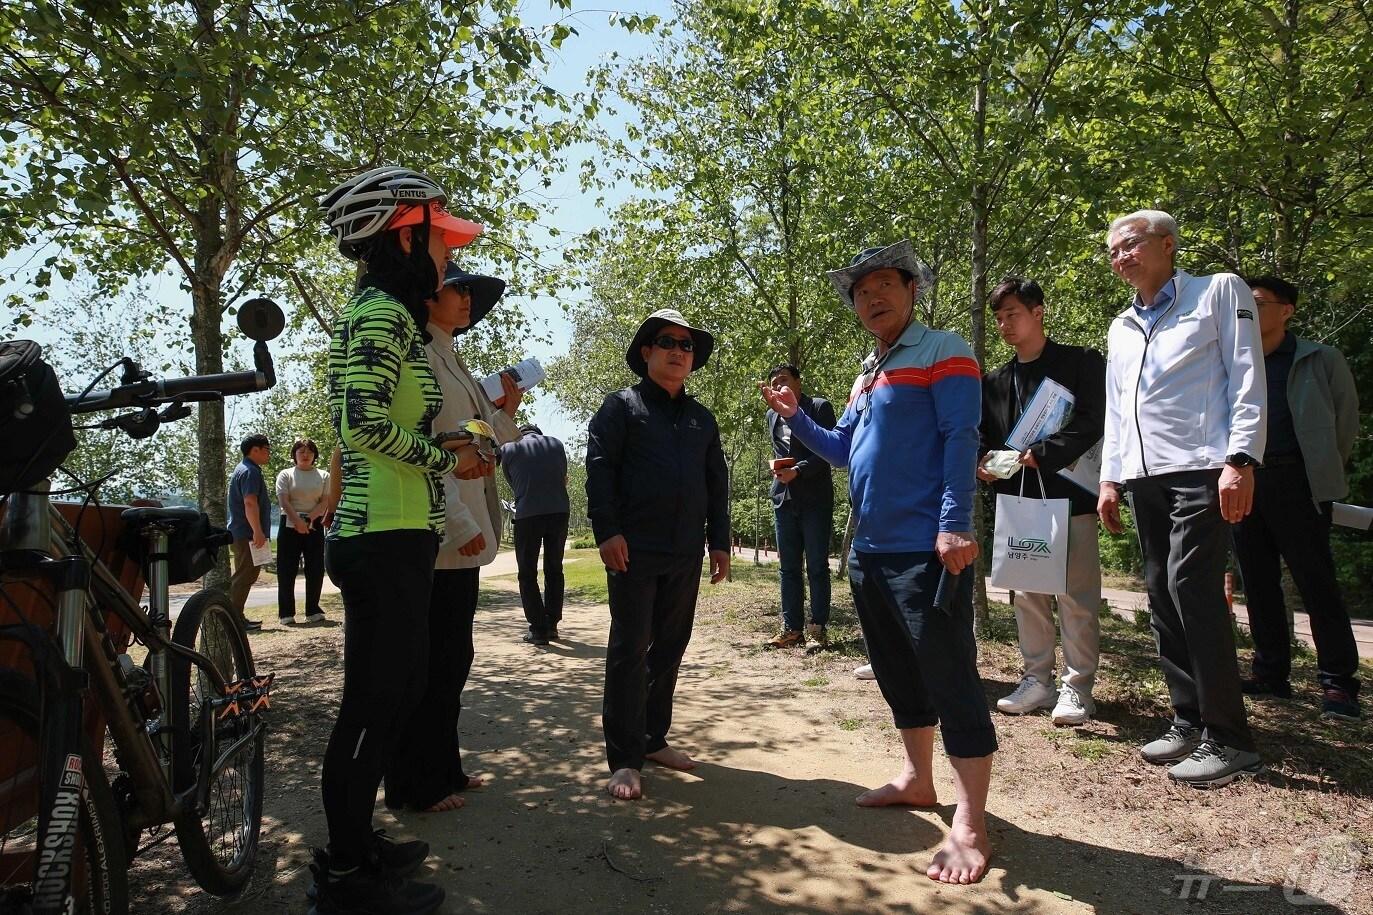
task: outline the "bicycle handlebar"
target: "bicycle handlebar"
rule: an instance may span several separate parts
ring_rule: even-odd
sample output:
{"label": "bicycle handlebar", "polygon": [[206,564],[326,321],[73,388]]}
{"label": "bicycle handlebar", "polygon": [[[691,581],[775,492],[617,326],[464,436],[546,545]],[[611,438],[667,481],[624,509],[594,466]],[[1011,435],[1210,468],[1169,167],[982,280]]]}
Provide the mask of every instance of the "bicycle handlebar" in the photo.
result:
{"label": "bicycle handlebar", "polygon": [[[83,397],[69,394],[65,399],[72,412],[78,414],[136,406],[144,407],[189,400],[202,400],[266,390],[275,384],[275,376],[269,355],[263,372],[262,360],[256,360],[260,367],[253,371],[214,374],[161,380],[149,379],[98,391],[93,391]],[[265,344],[259,344],[265,354]]]}
{"label": "bicycle handlebar", "polygon": [[256,342],[254,346],[254,370],[158,380],[150,378],[130,360],[125,360],[126,383],[104,390],[65,396],[67,406],[74,415],[130,407],[145,408],[184,401],[220,400],[224,397],[266,390],[276,385],[276,377],[271,356],[266,343],[281,334],[285,320],[281,309],[269,299],[257,298],[247,302],[239,309],[238,322],[241,331]]}

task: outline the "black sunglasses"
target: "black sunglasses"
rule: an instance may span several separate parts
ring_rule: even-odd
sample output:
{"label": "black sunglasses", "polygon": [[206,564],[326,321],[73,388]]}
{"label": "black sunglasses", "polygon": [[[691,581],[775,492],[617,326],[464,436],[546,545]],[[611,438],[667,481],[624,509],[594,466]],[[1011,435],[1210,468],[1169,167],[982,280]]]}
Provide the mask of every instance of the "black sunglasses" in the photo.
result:
{"label": "black sunglasses", "polygon": [[687,353],[693,352],[695,345],[693,340],[689,339],[679,339],[668,335],[664,335],[656,338],[653,343],[660,348],[667,350],[678,348]]}

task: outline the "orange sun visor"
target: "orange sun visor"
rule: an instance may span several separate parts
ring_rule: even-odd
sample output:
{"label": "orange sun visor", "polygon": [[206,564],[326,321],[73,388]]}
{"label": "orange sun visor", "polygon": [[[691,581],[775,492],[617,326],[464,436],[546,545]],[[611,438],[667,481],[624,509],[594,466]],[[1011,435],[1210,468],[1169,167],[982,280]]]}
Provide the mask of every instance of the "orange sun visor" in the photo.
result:
{"label": "orange sun visor", "polygon": [[[449,248],[463,247],[470,243],[483,232],[484,228],[482,224],[463,219],[452,215],[445,209],[440,201],[429,201],[430,224],[443,232]],[[419,206],[412,206],[401,209],[388,225],[388,229],[419,225],[423,222],[424,210]]]}

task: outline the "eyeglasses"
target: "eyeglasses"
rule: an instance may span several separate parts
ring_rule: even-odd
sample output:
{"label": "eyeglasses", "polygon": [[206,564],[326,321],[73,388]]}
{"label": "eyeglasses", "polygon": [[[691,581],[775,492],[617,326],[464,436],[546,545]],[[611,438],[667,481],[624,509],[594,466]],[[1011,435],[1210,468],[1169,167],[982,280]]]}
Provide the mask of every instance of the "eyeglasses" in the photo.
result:
{"label": "eyeglasses", "polygon": [[692,353],[695,347],[693,339],[680,339],[667,335],[657,337],[653,342],[655,345],[665,350],[679,349],[685,353]]}
{"label": "eyeglasses", "polygon": [[1144,232],[1134,235],[1122,237],[1117,245],[1108,249],[1107,254],[1109,259],[1112,263],[1128,253],[1133,253],[1139,249],[1150,236],[1158,237],[1160,233],[1152,232]]}

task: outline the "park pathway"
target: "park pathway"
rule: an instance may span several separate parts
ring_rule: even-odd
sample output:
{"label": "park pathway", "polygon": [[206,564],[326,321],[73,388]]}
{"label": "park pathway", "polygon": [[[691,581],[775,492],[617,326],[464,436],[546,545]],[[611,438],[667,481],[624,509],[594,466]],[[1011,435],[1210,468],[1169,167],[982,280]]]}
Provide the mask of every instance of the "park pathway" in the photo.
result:
{"label": "park pathway", "polygon": [[[520,642],[523,621],[513,580],[487,578],[476,626],[476,664],[465,698],[462,728],[468,770],[491,779],[456,814],[390,814],[378,803],[377,823],[396,835],[426,838],[434,852],[420,876],[444,885],[450,897],[442,912],[585,914],[660,913],[1158,912],[1195,911],[1177,893],[1185,866],[1105,820],[1050,809],[1033,792],[993,787],[989,821],[997,851],[988,877],[976,887],[944,887],[926,880],[922,871],[946,834],[953,788],[947,764],[937,755],[935,773],[943,804],[933,811],[859,809],[852,799],[890,776],[898,767],[897,740],[875,686],[837,673],[805,683],[794,665],[778,668],[776,655],[743,652],[726,629],[700,624],[679,681],[674,741],[702,763],[692,774],[647,768],[642,802],[615,803],[603,791],[605,771],[599,719],[608,610],[604,605],[570,604],[558,643],[540,650]],[[252,638],[260,667],[279,671],[261,861],[253,881],[238,901],[214,900],[195,889],[177,868],[173,845],[138,868],[136,912],[304,912],[310,847],[326,837],[318,796],[318,764],[337,701],[341,626],[280,628],[263,609],[269,627]],[[1251,886],[1258,892],[1208,898],[1207,912],[1288,911],[1275,887]]]}

